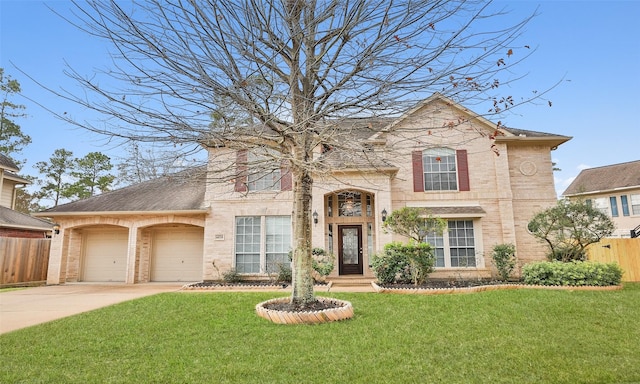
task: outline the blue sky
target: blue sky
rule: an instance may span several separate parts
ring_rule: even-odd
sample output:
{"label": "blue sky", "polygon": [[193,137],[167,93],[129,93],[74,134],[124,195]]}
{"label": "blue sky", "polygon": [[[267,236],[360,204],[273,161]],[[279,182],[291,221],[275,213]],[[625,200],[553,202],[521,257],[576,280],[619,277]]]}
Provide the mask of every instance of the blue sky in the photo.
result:
{"label": "blue sky", "polygon": [[[581,169],[636,160],[640,160],[640,120],[635,115],[640,109],[640,1],[496,1],[497,6],[511,8],[515,20],[537,9],[539,14],[527,27],[523,40],[537,51],[519,68],[528,76],[514,85],[514,93],[524,93],[535,89],[542,90],[564,79],[548,96],[554,105],[525,105],[504,121],[510,127],[556,133],[574,137],[551,154],[561,171],[556,172],[556,190],[561,193]],[[16,97],[12,101],[26,106],[27,118],[17,121],[34,142],[22,152],[27,161],[22,174],[36,174],[33,163],[47,160],[57,148],[72,150],[77,158],[93,151],[100,151],[114,158],[120,157],[123,150],[86,131],[73,128],[55,118],[37,104],[45,105],[52,110],[69,112],[92,119],[98,117],[57,100],[19,72],[16,67],[50,87],[73,89],[73,85],[63,73],[66,62],[84,73],[91,73],[93,68],[106,68],[110,65],[106,46],[78,30],[51,12],[42,1],[22,0],[0,0],[0,67],[21,83],[24,97]],[[64,11],[70,8],[70,4],[63,0],[47,2],[51,7]]]}

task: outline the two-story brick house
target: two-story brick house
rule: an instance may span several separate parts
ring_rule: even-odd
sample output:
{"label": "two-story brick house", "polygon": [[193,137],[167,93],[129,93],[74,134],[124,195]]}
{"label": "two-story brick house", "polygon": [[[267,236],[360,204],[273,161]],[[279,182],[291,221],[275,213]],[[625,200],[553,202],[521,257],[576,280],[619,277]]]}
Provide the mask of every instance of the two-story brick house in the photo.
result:
{"label": "two-story brick house", "polygon": [[564,192],[563,197],[575,200],[582,200],[586,201],[610,217],[616,226],[616,230],[612,236],[617,237],[640,237],[640,160],[581,170],[579,174]]}
{"label": "two-story brick house", "polygon": [[[556,203],[550,152],[571,138],[559,135],[505,128],[493,123],[437,93],[396,119],[355,119],[341,122],[349,127],[347,140],[361,143],[362,151],[356,156],[319,145],[314,158],[329,170],[314,175],[312,211],[312,246],[325,248],[337,256],[337,264],[331,276],[352,275],[371,276],[370,259],[388,243],[402,238],[382,230],[384,216],[401,207],[427,207],[432,214],[448,220],[448,230],[442,236],[430,235],[426,239],[436,247],[437,265],[433,277],[488,277],[491,273],[491,249],[497,243],[514,243],[521,262],[544,259],[545,248],[526,231],[528,220],[537,212]],[[210,161],[207,169],[197,168],[182,174],[142,183],[88,199],[59,206],[39,214],[54,218],[61,227],[61,234],[54,236],[50,256],[49,285],[73,281],[123,281],[129,283],[152,281],[193,281],[219,278],[221,273],[232,268],[247,276],[264,276],[276,262],[285,262],[292,245],[291,218],[293,193],[290,176],[285,168],[259,173],[249,172],[255,154],[250,148],[238,150],[219,145],[208,148]],[[234,182],[214,182],[218,169],[238,169]],[[228,158],[228,166],[221,166],[220,161]]]}

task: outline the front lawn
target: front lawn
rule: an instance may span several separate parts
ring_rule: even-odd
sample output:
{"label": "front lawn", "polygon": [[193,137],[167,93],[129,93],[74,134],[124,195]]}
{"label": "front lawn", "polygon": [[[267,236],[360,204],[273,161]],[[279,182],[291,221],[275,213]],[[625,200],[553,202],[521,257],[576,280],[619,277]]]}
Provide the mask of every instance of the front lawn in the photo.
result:
{"label": "front lawn", "polygon": [[255,316],[254,304],[275,297],[273,293],[184,292],[163,294],[128,302],[0,336],[0,383],[368,383],[601,383],[640,382],[640,326],[640,284],[627,284],[624,290],[603,292],[583,291],[515,290],[437,296],[331,293],[334,297],[352,301],[356,317],[345,322],[316,325],[277,325]]}

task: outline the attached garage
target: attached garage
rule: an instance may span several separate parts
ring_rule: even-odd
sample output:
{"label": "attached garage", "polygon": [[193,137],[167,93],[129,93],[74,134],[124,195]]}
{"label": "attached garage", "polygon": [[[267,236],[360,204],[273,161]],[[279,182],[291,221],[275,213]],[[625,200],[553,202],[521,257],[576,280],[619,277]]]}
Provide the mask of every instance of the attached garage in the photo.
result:
{"label": "attached garage", "polygon": [[151,257],[151,281],[198,281],[202,280],[203,274],[203,253],[204,229],[200,227],[157,228],[153,231]]}
{"label": "attached garage", "polygon": [[128,243],[128,229],[92,229],[85,231],[83,238],[83,264],[81,280],[89,282],[124,282],[126,279],[126,274]]}

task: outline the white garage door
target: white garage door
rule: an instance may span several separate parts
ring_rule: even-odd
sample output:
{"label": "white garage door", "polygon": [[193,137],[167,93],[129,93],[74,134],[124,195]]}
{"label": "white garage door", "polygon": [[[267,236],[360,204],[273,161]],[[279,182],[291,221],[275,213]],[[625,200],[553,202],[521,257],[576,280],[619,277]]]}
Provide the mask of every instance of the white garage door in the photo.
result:
{"label": "white garage door", "polygon": [[126,279],[126,270],[128,239],[128,230],[105,230],[87,231],[84,238],[84,256],[82,280],[86,281],[105,282],[109,281],[118,282],[124,282]]}
{"label": "white garage door", "polygon": [[182,228],[160,229],[154,231],[152,247],[151,264],[151,281],[198,281],[202,280],[202,276],[204,229],[199,228]]}

